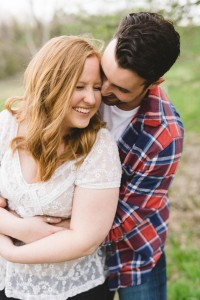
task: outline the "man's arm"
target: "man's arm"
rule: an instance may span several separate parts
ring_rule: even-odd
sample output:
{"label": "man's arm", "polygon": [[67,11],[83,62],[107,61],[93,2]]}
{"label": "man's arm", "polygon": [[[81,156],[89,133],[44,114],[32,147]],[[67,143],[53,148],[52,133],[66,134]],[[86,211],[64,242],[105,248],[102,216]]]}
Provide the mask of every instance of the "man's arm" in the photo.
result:
{"label": "man's arm", "polygon": [[[131,174],[123,174],[119,203],[113,226],[108,235],[105,241],[105,245],[122,240],[128,240],[131,247],[135,250],[143,243],[151,243],[152,240],[156,241],[157,247],[162,243],[159,236],[156,223],[154,216],[159,216],[160,220],[160,235],[162,235],[162,230],[166,232],[166,230],[168,219],[168,207],[167,194],[175,174],[182,151],[182,138],[178,139],[174,139],[167,148],[166,148],[150,160],[146,161],[142,170],[137,170]],[[131,239],[132,235],[136,238]],[[141,238],[141,243],[139,241]]]}

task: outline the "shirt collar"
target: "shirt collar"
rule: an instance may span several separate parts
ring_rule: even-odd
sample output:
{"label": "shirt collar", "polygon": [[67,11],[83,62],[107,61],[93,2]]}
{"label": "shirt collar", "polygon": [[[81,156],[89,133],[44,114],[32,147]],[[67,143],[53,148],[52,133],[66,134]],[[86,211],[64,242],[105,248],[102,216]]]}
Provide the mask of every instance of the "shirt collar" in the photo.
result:
{"label": "shirt collar", "polygon": [[163,108],[162,102],[164,101],[168,101],[168,100],[165,94],[162,89],[158,86],[156,86],[156,87],[150,90],[149,91],[147,95],[142,102],[139,110],[138,115],[143,115],[144,120],[144,124],[148,126],[155,127],[159,126],[163,120],[162,116],[163,116],[162,110]]}

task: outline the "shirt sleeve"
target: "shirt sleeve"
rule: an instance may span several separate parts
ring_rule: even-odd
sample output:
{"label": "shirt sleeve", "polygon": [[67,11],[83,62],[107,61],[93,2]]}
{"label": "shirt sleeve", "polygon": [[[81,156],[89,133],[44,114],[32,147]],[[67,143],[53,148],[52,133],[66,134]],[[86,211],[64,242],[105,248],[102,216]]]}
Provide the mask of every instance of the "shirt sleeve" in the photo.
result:
{"label": "shirt sleeve", "polygon": [[107,129],[103,128],[98,133],[94,146],[81,166],[78,170],[76,179],[75,184],[78,186],[86,188],[101,189],[109,188],[120,187],[121,177],[121,165],[117,145],[113,138]]}
{"label": "shirt sleeve", "polygon": [[136,170],[132,173],[125,169],[124,169],[117,212],[115,217],[113,226],[108,235],[105,241],[105,245],[114,242],[118,242],[122,240],[128,240],[132,248],[136,251],[145,243],[149,244],[150,242],[158,244],[160,243],[160,236],[164,235],[166,231],[169,211],[168,196],[167,198],[168,191],[173,179],[181,156],[183,144],[183,138],[179,138],[173,140],[168,146],[157,155],[144,163],[144,167],[140,170]]}

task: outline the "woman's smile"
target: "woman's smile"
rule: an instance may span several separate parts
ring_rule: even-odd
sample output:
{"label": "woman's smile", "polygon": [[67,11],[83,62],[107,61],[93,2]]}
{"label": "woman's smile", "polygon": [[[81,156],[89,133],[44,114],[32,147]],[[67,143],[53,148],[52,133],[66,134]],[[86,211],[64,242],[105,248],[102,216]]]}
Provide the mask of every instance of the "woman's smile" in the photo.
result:
{"label": "woman's smile", "polygon": [[75,107],[72,109],[79,113],[85,114],[89,114],[91,110],[92,109],[80,107]]}

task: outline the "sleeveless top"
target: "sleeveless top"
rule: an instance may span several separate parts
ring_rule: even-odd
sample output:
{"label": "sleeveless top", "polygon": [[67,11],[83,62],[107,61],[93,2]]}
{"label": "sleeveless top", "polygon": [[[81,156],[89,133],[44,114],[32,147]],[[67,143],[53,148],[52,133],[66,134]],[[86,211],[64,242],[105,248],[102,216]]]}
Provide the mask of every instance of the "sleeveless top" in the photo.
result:
{"label": "sleeveless top", "polygon": [[[15,117],[10,114],[6,109],[0,113],[0,194],[4,197],[8,199],[9,208],[16,211],[22,218],[38,215],[43,215],[67,217],[71,217],[73,195],[75,186],[94,189],[101,189],[119,187],[121,178],[121,166],[117,146],[114,140],[108,130],[104,128],[99,130],[94,146],[80,167],[75,167],[75,161],[67,162],[58,167],[50,179],[45,182],[31,183],[27,183],[23,176],[17,150],[13,156],[8,143],[16,136],[18,127]],[[6,296],[28,300],[63,300],[93,288],[98,285],[103,283],[105,279],[104,256],[98,249],[91,255],[62,263],[40,264],[19,264],[9,262],[0,257],[0,290],[5,289]]]}

